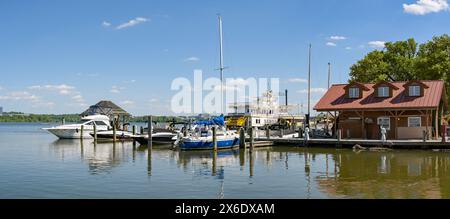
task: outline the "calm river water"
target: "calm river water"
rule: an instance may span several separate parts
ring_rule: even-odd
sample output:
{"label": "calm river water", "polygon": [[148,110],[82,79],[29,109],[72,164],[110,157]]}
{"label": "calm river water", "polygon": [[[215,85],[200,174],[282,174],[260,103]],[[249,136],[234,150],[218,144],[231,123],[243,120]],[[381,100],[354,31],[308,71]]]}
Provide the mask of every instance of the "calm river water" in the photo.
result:
{"label": "calm river water", "polygon": [[384,198],[450,198],[450,153],[429,151],[354,152],[351,150],[323,149],[284,147],[257,149],[251,154],[246,151],[220,151],[214,162],[212,151],[186,152],[154,147],[149,156],[147,148],[137,144],[135,148],[132,142],[120,143],[99,143],[95,145],[91,140],[60,140],[39,128],[52,126],[45,124],[0,124],[0,198],[214,198]]}

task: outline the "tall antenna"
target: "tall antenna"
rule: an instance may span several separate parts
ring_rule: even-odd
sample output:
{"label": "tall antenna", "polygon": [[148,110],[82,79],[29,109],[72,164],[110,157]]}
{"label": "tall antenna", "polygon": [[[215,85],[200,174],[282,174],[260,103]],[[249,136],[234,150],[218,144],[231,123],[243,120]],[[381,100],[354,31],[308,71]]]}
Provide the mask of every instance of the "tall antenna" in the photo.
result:
{"label": "tall antenna", "polygon": [[219,67],[220,72],[221,88],[221,112],[223,115],[224,111],[223,94],[223,73],[224,69],[223,52],[223,40],[222,23],[222,18],[220,14],[218,14],[219,24],[220,45],[220,69]]}
{"label": "tall antenna", "polygon": [[331,73],[331,64],[329,61],[328,66],[328,88],[327,86],[328,90],[330,87]]}

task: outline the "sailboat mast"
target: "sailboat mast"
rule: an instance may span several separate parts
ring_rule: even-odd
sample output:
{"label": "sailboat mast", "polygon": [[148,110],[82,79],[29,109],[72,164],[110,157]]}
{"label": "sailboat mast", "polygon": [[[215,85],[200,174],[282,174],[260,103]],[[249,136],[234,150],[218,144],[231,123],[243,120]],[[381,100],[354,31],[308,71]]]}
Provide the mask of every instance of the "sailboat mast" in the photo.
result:
{"label": "sailboat mast", "polygon": [[224,95],[223,82],[224,61],[223,60],[223,41],[222,22],[222,18],[219,14],[218,16],[219,22],[219,27],[220,45],[220,71],[221,89],[221,112],[223,115],[224,111],[224,106],[223,99]]}
{"label": "sailboat mast", "polygon": [[[308,73],[308,108],[307,113],[308,111],[308,118],[310,115],[310,106],[311,90],[311,47],[312,47],[310,43],[309,48],[309,56]],[[309,127],[309,124],[308,125]]]}

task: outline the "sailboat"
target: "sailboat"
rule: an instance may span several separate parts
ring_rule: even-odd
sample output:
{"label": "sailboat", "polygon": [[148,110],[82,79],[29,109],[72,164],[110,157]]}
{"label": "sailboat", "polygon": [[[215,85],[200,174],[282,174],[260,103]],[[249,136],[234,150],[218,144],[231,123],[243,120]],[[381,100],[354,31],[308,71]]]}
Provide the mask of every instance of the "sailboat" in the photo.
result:
{"label": "sailboat", "polygon": [[[210,150],[214,149],[212,127],[216,127],[216,133],[217,149],[226,149],[233,148],[239,146],[240,140],[239,135],[236,131],[228,130],[226,129],[224,116],[222,115],[213,119],[209,120],[200,121],[194,122],[194,132],[191,133],[184,137],[180,137],[175,143],[180,149],[185,150]],[[223,109],[224,111],[223,100],[224,93],[223,88],[223,73],[224,69],[223,60],[223,42],[222,23],[222,19],[219,14],[219,24],[220,46],[220,65],[221,93],[221,109],[223,113]]]}
{"label": "sailboat", "polygon": [[193,123],[194,127],[193,128],[194,131],[176,141],[175,143],[180,149],[185,150],[210,150],[214,149],[212,128],[213,126],[217,128],[216,134],[217,148],[220,149],[228,149],[233,148],[239,146],[240,140],[239,135],[236,131],[232,130],[226,130],[225,123],[223,114],[222,115],[211,120],[197,121]]}

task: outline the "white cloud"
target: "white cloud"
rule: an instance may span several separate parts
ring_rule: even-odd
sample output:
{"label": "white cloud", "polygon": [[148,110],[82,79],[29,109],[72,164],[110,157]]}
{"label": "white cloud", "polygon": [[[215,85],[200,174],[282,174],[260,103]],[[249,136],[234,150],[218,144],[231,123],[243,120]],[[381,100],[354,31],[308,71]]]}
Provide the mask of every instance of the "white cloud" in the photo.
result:
{"label": "white cloud", "polygon": [[71,98],[76,102],[80,103],[84,102],[84,100],[82,96],[80,95],[76,95]]}
{"label": "white cloud", "polygon": [[28,87],[30,90],[49,91],[53,91],[57,92],[62,95],[66,95],[70,94],[75,91],[75,87],[64,84],[60,84],[62,85],[36,85]]}
{"label": "white cloud", "polygon": [[159,101],[157,98],[153,98],[148,101],[151,103],[155,103]]}
{"label": "white cloud", "polygon": [[374,48],[383,48],[385,47],[385,43],[387,42],[381,41],[372,41],[368,43],[368,45]]}
{"label": "white cloud", "polygon": [[128,100],[124,100],[126,101],[121,101],[120,104],[125,107],[134,107],[135,103],[134,101]]}
{"label": "white cloud", "polygon": [[[325,88],[311,88],[311,93],[318,93],[322,94],[327,92],[327,89]],[[308,89],[301,89],[303,90],[299,90],[296,92],[303,94],[308,93]]]}
{"label": "white cloud", "polygon": [[346,50],[352,50],[352,47],[345,47]]}
{"label": "white cloud", "polygon": [[303,78],[290,78],[289,81],[291,83],[308,83],[308,80]]}
{"label": "white cloud", "polygon": [[186,62],[196,62],[201,60],[197,57],[190,57],[183,60]]}
{"label": "white cloud", "polygon": [[121,87],[115,85],[113,86],[112,87],[110,91],[112,93],[119,93],[125,88]]}
{"label": "white cloud", "polygon": [[326,45],[329,46],[335,47],[338,45],[335,43],[331,42],[327,42]]}
{"label": "white cloud", "polygon": [[142,17],[135,17],[137,18],[128,21],[128,22],[121,24],[116,27],[116,29],[122,29],[130,27],[146,22],[150,21],[150,19]]}
{"label": "white cloud", "polygon": [[16,92],[12,92],[4,96],[0,96],[0,100],[13,100],[17,101],[24,100],[28,100],[32,102],[36,102],[40,100],[41,98],[37,96],[26,91],[18,91]]}
{"label": "white cloud", "polygon": [[111,26],[111,23],[107,22],[108,21],[103,21],[102,24],[102,26],[107,27]]}
{"label": "white cloud", "polygon": [[329,39],[334,41],[345,40],[348,38],[344,36],[331,36]]}
{"label": "white cloud", "polygon": [[424,15],[430,13],[436,13],[441,11],[445,11],[450,9],[448,2],[448,0],[418,0],[416,3],[412,4],[403,4],[404,12],[407,13],[417,15]]}

